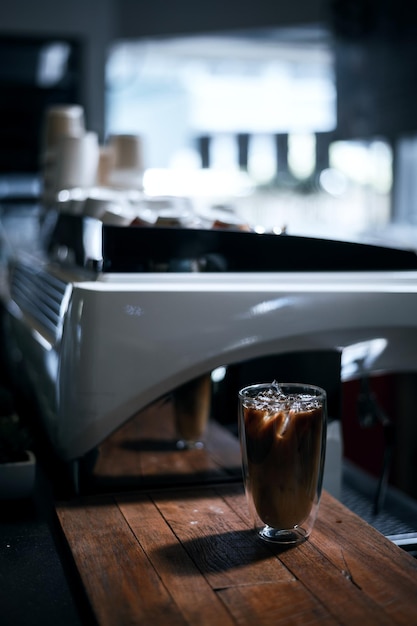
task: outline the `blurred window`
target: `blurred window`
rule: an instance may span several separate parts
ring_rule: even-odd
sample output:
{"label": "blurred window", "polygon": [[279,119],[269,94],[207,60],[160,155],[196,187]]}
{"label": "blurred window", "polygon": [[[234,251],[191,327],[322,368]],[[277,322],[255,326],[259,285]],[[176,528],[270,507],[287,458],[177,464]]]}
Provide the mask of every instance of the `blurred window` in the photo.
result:
{"label": "blurred window", "polygon": [[191,196],[198,209],[221,203],[233,206],[242,217],[260,229],[286,230],[299,234],[335,235],[350,238],[386,225],[391,218],[392,158],[391,145],[382,137],[364,140],[334,141],[337,134],[337,100],[333,46],[327,32],[319,29],[283,29],[267,31],[165,38],[115,43],[110,51],[106,71],[106,133],[137,133],[143,137],[146,172],[144,179],[150,193],[182,193]]}

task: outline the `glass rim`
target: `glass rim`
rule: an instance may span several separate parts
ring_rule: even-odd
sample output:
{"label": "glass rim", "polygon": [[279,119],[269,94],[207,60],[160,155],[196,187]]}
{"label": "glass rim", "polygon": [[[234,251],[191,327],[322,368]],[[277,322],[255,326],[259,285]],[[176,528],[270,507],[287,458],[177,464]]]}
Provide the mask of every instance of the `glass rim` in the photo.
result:
{"label": "glass rim", "polygon": [[[302,393],[302,390],[313,392],[311,394],[316,400],[321,398],[324,402],[327,398],[327,394],[325,389],[316,385],[308,383],[290,382],[284,382],[275,381],[267,383],[257,383],[245,386],[237,392],[239,399],[247,401],[256,401],[256,396],[259,391],[275,387],[275,385],[280,388],[292,388],[291,396]],[[271,398],[270,401],[263,399],[262,402],[272,406],[282,404],[282,399],[276,398]],[[253,394],[249,394],[249,391],[253,391]]]}

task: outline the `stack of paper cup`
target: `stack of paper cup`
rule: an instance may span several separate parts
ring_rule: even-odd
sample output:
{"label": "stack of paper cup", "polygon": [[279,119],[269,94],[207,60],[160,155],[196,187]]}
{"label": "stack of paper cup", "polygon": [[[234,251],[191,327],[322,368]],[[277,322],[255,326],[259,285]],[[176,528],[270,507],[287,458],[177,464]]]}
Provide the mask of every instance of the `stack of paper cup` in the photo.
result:
{"label": "stack of paper cup", "polygon": [[79,105],[57,105],[49,107],[45,113],[44,122],[42,149],[44,158],[49,151],[53,151],[60,137],[68,135],[72,136],[82,134],[85,130],[84,108]]}
{"label": "stack of paper cup", "polygon": [[113,146],[105,145],[99,147],[99,157],[97,171],[96,182],[97,186],[102,187],[109,187],[110,185],[111,174],[114,168],[115,158],[115,153],[112,147]]}
{"label": "stack of paper cup", "polygon": [[45,113],[42,142],[41,164],[43,180],[43,197],[46,207],[55,204],[60,191],[65,190],[77,189],[87,191],[96,181],[99,153],[98,137],[96,133],[86,131],[84,109],[81,105],[69,104],[67,105],[54,105],[47,109]]}
{"label": "stack of paper cup", "polygon": [[66,136],[78,136],[85,133],[85,123],[83,106],[77,105],[54,105],[47,109],[44,117],[40,161],[43,183],[43,194],[45,203],[53,202],[56,192],[55,178],[57,145],[61,137]]}
{"label": "stack of paper cup", "polygon": [[142,139],[140,135],[132,134],[112,134],[109,138],[108,144],[113,153],[114,158],[113,167],[110,177],[111,186],[122,188],[141,188],[144,165]]}
{"label": "stack of paper cup", "polygon": [[78,188],[87,190],[95,184],[99,154],[99,146],[97,133],[91,132],[85,132],[76,136],[69,135],[60,137],[57,143],[55,151],[54,183],[55,191],[66,189]]}

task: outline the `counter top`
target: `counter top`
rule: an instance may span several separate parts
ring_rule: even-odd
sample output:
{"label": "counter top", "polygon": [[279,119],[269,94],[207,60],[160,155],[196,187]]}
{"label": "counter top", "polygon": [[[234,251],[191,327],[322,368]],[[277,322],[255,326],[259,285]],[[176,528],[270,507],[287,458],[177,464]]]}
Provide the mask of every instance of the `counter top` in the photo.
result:
{"label": "counter top", "polygon": [[309,540],[299,546],[281,552],[257,538],[249,525],[242,484],[225,484],[209,487],[203,486],[103,496],[90,496],[56,504],[57,515],[93,612],[100,626],[132,624],[174,624],[240,625],[315,624],[376,625],[417,623],[417,560],[399,548],[328,494],[324,492],[316,526]]}

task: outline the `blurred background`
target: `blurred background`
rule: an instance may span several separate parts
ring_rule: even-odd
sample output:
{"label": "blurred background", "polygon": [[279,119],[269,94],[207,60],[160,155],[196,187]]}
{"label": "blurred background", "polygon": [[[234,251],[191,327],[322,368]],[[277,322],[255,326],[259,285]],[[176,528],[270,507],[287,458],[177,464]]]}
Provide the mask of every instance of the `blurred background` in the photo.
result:
{"label": "blurred background", "polygon": [[188,195],[203,212],[207,206],[231,207],[258,229],[286,229],[289,233],[373,240],[415,247],[417,214],[414,170],[417,158],[415,101],[417,88],[416,20],[411,1],[337,0],[300,0],[290,3],[281,3],[215,0],[198,6],[189,0],[143,2],[136,0],[74,0],[70,2],[39,0],[35,13],[29,0],[17,0],[9,7],[0,9],[0,174],[3,180],[0,195],[10,189],[11,175],[38,175],[42,121],[47,106],[59,103],[78,103],[84,107],[89,128],[98,133],[101,141],[116,133],[140,134],[144,145],[145,189],[151,193]]}

